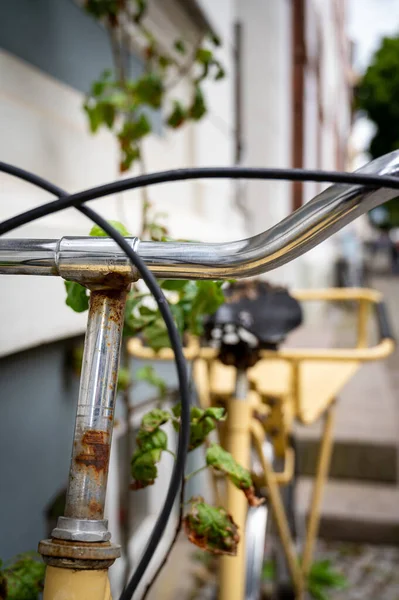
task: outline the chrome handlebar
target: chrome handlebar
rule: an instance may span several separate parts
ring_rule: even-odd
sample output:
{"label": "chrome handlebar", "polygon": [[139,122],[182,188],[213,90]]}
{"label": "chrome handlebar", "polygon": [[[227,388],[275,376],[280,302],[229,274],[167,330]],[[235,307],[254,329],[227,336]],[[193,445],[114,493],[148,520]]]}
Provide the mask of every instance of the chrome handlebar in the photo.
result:
{"label": "chrome handlebar", "polygon": [[[326,239],[357,217],[399,195],[397,190],[385,188],[371,189],[359,185],[337,184],[328,188],[292,214],[263,233],[247,239],[225,243],[159,242],[141,241],[137,238],[128,238],[132,246],[155,275],[162,278],[189,279],[215,279],[247,277],[269,271],[296,258]],[[89,238],[66,237],[56,240],[0,239],[0,274],[58,275],[64,278],[94,285],[107,279],[111,286],[114,279],[120,277],[133,281],[138,278],[138,274],[117,244],[110,238]],[[395,151],[371,162],[357,172],[365,174],[399,176],[399,151]]]}

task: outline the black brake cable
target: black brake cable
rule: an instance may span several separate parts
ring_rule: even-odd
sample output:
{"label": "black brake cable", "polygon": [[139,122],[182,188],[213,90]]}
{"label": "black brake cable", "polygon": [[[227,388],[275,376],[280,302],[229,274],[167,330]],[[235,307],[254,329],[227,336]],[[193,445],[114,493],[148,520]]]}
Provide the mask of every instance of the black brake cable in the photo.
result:
{"label": "black brake cable", "polygon": [[[399,179],[392,176],[381,176],[356,173],[336,172],[317,170],[269,168],[229,167],[206,167],[181,169],[159,172],[116,181],[108,184],[102,185],[70,195],[23,212],[0,223],[0,235],[8,232],[35,219],[52,214],[66,208],[80,206],[85,202],[113,194],[142,187],[175,181],[185,181],[193,179],[207,178],[211,179],[218,178],[301,181],[324,182],[350,184],[375,188],[383,187],[399,190]],[[0,162],[0,170],[11,174],[15,174],[16,167]],[[50,184],[46,181],[47,189]]]}
{"label": "black brake cable", "polygon": [[111,194],[144,186],[168,182],[202,178],[238,178],[269,180],[310,181],[350,184],[375,188],[399,189],[399,179],[391,176],[382,176],[314,170],[230,167],[212,168],[196,168],[167,171],[121,180],[70,195],[46,180],[17,167],[0,162],[0,171],[15,176],[58,196],[59,199],[39,206],[19,214],[0,223],[0,236],[34,220],[54,213],[69,207],[75,207],[102,228],[117,243],[140,273],[157,302],[160,311],[167,327],[175,357],[176,367],[178,372],[182,409],[182,421],[176,458],[166,498],[145,550],[137,567],[119,600],[130,600],[145,572],[164,531],[176,498],[184,472],[190,426],[189,411],[190,400],[186,368],[180,339],[166,300],[154,277],[140,257],[132,249],[121,234],[93,210],[82,205],[86,202]]}

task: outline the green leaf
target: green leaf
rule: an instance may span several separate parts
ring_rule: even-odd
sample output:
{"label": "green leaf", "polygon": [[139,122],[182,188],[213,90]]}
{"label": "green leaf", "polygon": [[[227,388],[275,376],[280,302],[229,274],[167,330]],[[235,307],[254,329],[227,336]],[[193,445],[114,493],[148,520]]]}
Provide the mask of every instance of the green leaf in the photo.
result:
{"label": "green leaf", "polygon": [[135,380],[145,381],[149,384],[153,386],[157,389],[159,393],[161,398],[165,396],[167,391],[167,385],[164,379],[158,376],[153,366],[144,366],[137,370],[135,374]]}
{"label": "green leaf", "polygon": [[143,75],[134,83],[134,93],[136,98],[139,103],[146,104],[154,108],[160,108],[164,91],[164,87],[162,79],[156,72],[151,72]]}
{"label": "green leaf", "polygon": [[159,427],[171,419],[171,414],[167,411],[160,409],[154,409],[143,416],[141,425],[141,429],[145,431],[150,433],[154,431]]}
{"label": "green leaf", "polygon": [[[190,410],[190,430],[189,451],[192,451],[204,443],[209,433],[215,429],[217,422],[225,420],[225,408],[211,407],[204,410],[198,407],[194,406]],[[181,405],[178,404],[173,407],[172,412],[176,418],[173,423],[176,430],[180,428]]]}
{"label": "green leaf", "polygon": [[[131,237],[132,234],[128,231],[124,225],[118,221],[112,220],[108,220],[106,222],[119,232],[119,233],[125,237]],[[97,225],[94,225],[90,231],[89,235],[93,237],[109,237],[107,233],[103,229]]]}
{"label": "green leaf", "polygon": [[185,42],[181,39],[177,39],[174,43],[174,49],[179,53],[183,55],[186,54],[186,47]]}
{"label": "green leaf", "polygon": [[151,132],[151,124],[148,118],[143,113],[135,120],[130,120],[125,122],[121,130],[118,135],[120,142],[126,144],[139,140]]}
{"label": "green leaf", "polygon": [[101,104],[106,104],[111,106],[115,109],[126,109],[130,99],[128,94],[123,90],[117,88],[111,93],[106,96]]}
{"label": "green leaf", "polygon": [[206,409],[205,409],[204,413],[205,417],[210,417],[218,421],[224,421],[226,417],[226,410],[222,407],[210,407]]}
{"label": "green leaf", "polygon": [[202,549],[214,554],[235,556],[237,552],[237,545],[239,541],[238,527],[234,522],[231,516],[222,508],[212,506],[204,502],[202,498],[192,498],[190,501],[190,509],[183,522],[185,531],[188,537],[189,541]]}
{"label": "green leaf", "polygon": [[188,295],[183,299],[183,303],[187,297],[189,300],[189,310],[188,314],[189,324],[189,331],[195,335],[201,335],[202,331],[202,319],[204,315],[213,315],[219,307],[224,303],[225,299],[223,291],[221,288],[223,282],[203,281],[197,281],[195,284],[195,294],[190,296],[190,290],[187,289]]}
{"label": "green leaf", "polygon": [[158,428],[151,432],[148,432],[141,429],[139,431],[136,440],[139,447],[141,451],[146,452],[156,449],[167,450],[167,444],[168,442],[167,435],[162,429]]}
{"label": "green leaf", "polygon": [[187,118],[187,111],[184,107],[181,102],[175,100],[173,104],[173,108],[171,112],[167,118],[167,124],[171,127],[176,129],[183,125]]}
{"label": "green leaf", "polygon": [[322,587],[314,583],[310,583],[308,586],[308,591],[311,597],[315,600],[329,600],[329,597]]}
{"label": "green leaf", "polygon": [[101,107],[98,103],[91,107],[88,103],[85,103],[83,107],[89,119],[90,132],[96,133],[99,128],[103,123],[104,119],[103,118],[103,112]]}
{"label": "green leaf", "polygon": [[168,291],[178,291],[178,292],[183,290],[187,284],[187,280],[163,280],[161,284],[161,288]]}
{"label": "green leaf", "polygon": [[139,159],[141,155],[139,146],[129,144],[127,147],[121,147],[122,153],[122,159],[120,162],[119,169],[121,173],[128,171],[136,160],[140,160]]}
{"label": "green leaf", "polygon": [[204,48],[198,48],[196,55],[195,60],[201,64],[209,64],[212,62],[213,58],[213,53],[211,50]]}
{"label": "green leaf", "polygon": [[214,76],[214,80],[217,81],[222,79],[225,78],[226,73],[223,67],[220,63],[219,61],[214,61],[214,65],[216,66],[216,73]]}
{"label": "green leaf", "polygon": [[108,103],[104,103],[102,108],[103,112],[103,120],[106,126],[110,129],[112,129],[114,122],[116,114],[116,112],[115,107]]}
{"label": "green leaf", "polygon": [[131,316],[133,312],[136,308],[143,300],[143,299],[148,297],[150,295],[146,294],[142,294],[138,293],[137,289],[133,288],[129,293],[127,298],[125,311],[125,315],[127,316]]}
{"label": "green leaf", "polygon": [[120,367],[118,373],[117,388],[118,392],[123,391],[128,389],[131,383],[131,376],[130,371],[128,368]]}
{"label": "green leaf", "polygon": [[264,502],[264,498],[256,498],[251,476],[249,471],[236,462],[232,455],[217,444],[213,444],[206,450],[206,459],[207,465],[217,470],[225,473],[229,479],[238,489],[242,490],[245,495],[250,506],[258,506]]}
{"label": "green leaf", "polygon": [[136,335],[144,330],[145,331],[156,322],[157,319],[159,319],[157,311],[154,311],[152,314],[136,316],[133,313],[125,318],[125,325],[128,331],[128,335],[132,336]]}
{"label": "green leaf", "polygon": [[262,580],[265,581],[273,581],[275,577],[275,571],[274,564],[272,560],[266,560],[264,564],[262,570]]}
{"label": "green leaf", "polygon": [[162,319],[159,317],[148,326],[143,333],[146,341],[149,346],[156,352],[164,348],[170,347],[170,341],[166,327]]}
{"label": "green leaf", "polygon": [[97,19],[105,19],[107,18],[112,20],[116,18],[120,9],[121,4],[119,0],[85,0],[83,4],[86,11],[92,16]]}
{"label": "green leaf", "polygon": [[347,585],[347,580],[344,575],[343,575],[334,568],[329,560],[321,560],[313,563],[309,573],[309,581],[318,585],[323,586],[328,588],[341,589],[345,588]]}
{"label": "green leaf", "polygon": [[171,417],[170,413],[159,409],[155,409],[144,415],[136,440],[138,448],[133,454],[131,462],[131,473],[134,481],[130,488],[135,489],[140,489],[153,484],[157,476],[157,463],[161,460],[162,451],[167,449],[167,434],[158,427],[167,422]]}
{"label": "green leaf", "polygon": [[140,306],[139,311],[142,316],[153,316],[155,313],[156,315],[156,310],[152,309],[145,305],[141,305],[143,306]]}
{"label": "green leaf", "polygon": [[39,598],[39,594],[43,589],[44,583],[45,565],[41,560],[40,556],[33,552],[20,555],[0,573],[0,585],[3,578],[2,587],[7,589],[7,595],[3,597],[9,600],[35,600]]}
{"label": "green leaf", "polygon": [[216,470],[224,472],[235,486],[240,489],[245,489],[252,486],[252,479],[249,471],[237,463],[231,454],[225,450],[218,444],[213,444],[207,449],[206,456],[206,461],[208,465],[216,469]]}
{"label": "green leaf", "polygon": [[207,36],[209,39],[214,45],[214,46],[219,47],[221,46],[221,41],[220,37],[216,34],[210,31],[209,31]]}
{"label": "green leaf", "polygon": [[205,102],[204,96],[200,87],[197,85],[195,88],[194,97],[191,105],[189,109],[189,117],[196,121],[200,120],[207,112],[207,108]]}
{"label": "green leaf", "polygon": [[198,64],[202,66],[202,72],[200,76],[196,78],[197,83],[205,79],[208,75],[210,67],[216,62],[213,56],[213,52],[211,50],[204,48],[199,48],[196,53],[195,59]]}
{"label": "green leaf", "polygon": [[143,452],[139,449],[134,453],[131,462],[131,474],[135,482],[130,487],[135,490],[142,489],[153,484],[158,474],[158,470],[156,465],[161,458],[162,450],[157,448],[149,451]]}
{"label": "green leaf", "polygon": [[92,83],[91,90],[91,95],[95,97],[100,97],[104,92],[108,86],[109,82],[103,78],[96,80]]}
{"label": "green leaf", "polygon": [[71,308],[76,312],[80,313],[86,311],[89,307],[89,303],[88,290],[77,282],[69,281],[63,281],[66,289],[67,295],[65,302]]}
{"label": "green leaf", "polygon": [[191,451],[203,444],[207,437],[209,433],[215,429],[216,425],[216,420],[213,419],[204,415],[197,422],[191,423],[190,432],[190,440],[189,451]]}
{"label": "green leaf", "polygon": [[225,299],[223,291],[221,288],[223,282],[207,281],[205,280],[196,282],[197,291],[193,300],[192,311],[197,313],[210,315],[214,314],[219,307],[224,303]]}
{"label": "green leaf", "polygon": [[172,59],[165,55],[159,55],[158,58],[158,63],[161,68],[164,69],[168,67],[173,64],[174,64],[174,61]]}

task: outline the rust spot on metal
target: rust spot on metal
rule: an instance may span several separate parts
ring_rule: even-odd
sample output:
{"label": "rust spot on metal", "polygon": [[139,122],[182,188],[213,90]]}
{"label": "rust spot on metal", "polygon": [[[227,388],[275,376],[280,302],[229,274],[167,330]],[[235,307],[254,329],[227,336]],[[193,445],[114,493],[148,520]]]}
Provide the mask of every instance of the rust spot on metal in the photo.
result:
{"label": "rust spot on metal", "polygon": [[82,450],[75,458],[75,463],[89,467],[93,467],[98,472],[103,471],[107,471],[108,467],[110,448],[110,440],[108,432],[100,430],[86,430],[81,440]]}
{"label": "rust spot on metal", "polygon": [[90,514],[92,518],[96,518],[102,517],[103,513],[103,508],[101,504],[95,500],[91,500],[89,504],[89,508]]}
{"label": "rust spot on metal", "polygon": [[91,276],[89,281],[87,283],[87,288],[98,291],[106,291],[107,293],[110,291],[118,291],[122,290],[128,287],[133,281],[137,281],[137,277],[132,275],[130,268],[125,274],[121,273],[104,273],[106,274],[99,273],[98,276]]}
{"label": "rust spot on metal", "polygon": [[[123,289],[119,289],[93,290],[91,294],[90,303],[90,311],[95,313],[100,312],[101,313],[104,308],[104,303],[108,304],[109,309],[108,318],[108,322],[104,324],[104,329],[110,329],[110,327],[116,325],[119,331],[123,324],[127,289]],[[111,346],[108,342],[107,346]]]}

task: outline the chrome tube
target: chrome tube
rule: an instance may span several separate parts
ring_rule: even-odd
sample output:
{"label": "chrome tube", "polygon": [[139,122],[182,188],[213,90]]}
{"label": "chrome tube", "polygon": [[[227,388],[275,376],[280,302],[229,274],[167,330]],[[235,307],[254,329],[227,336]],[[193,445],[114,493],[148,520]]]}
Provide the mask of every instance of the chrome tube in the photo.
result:
{"label": "chrome tube", "polygon": [[52,536],[56,538],[85,541],[105,541],[109,536],[104,518],[104,509],[113,423],[119,361],[127,289],[115,290],[95,291],[91,293],[88,320],[83,359],[69,479],[64,517],[60,518]]}
{"label": "chrome tube", "polygon": [[[165,278],[208,279],[238,278],[256,275],[272,270],[287,263],[303,254],[361,215],[395,197],[399,196],[399,190],[383,188],[374,190],[357,185],[337,184],[328,188],[302,207],[268,230],[251,238],[229,243],[213,244],[171,242],[166,243],[141,241],[138,246],[138,252],[156,276]],[[357,172],[380,175],[399,176],[399,150],[372,161]]]}
{"label": "chrome tube", "polygon": [[0,239],[0,273],[5,274],[40,275],[59,275],[56,263],[58,240],[43,240],[21,239],[5,238],[7,239]]}
{"label": "chrome tube", "polygon": [[[74,281],[83,282],[92,289],[96,287],[100,289],[120,287],[137,280],[138,276],[137,270],[131,265],[128,258],[113,239],[105,237],[89,238],[64,237],[60,241],[57,251],[56,263],[59,275],[65,279]],[[134,251],[138,242],[138,238],[129,238],[128,241]]]}
{"label": "chrome tube", "polygon": [[[371,189],[360,185],[339,184],[331,186],[295,212],[265,232],[247,239],[225,243],[151,242],[130,238],[131,244],[155,275],[162,278],[207,279],[240,278],[259,274],[276,268],[298,257],[329,237],[357,217],[399,195],[399,191],[386,188]],[[128,260],[115,242],[108,238],[63,238],[58,244],[53,240],[0,240],[0,274],[14,274],[57,275],[80,282],[93,287],[114,286],[115,280],[134,281],[138,276],[137,271],[130,267]],[[380,175],[399,176],[399,150],[372,161],[358,173]]]}
{"label": "chrome tube", "polygon": [[[0,274],[51,275],[57,275],[69,280],[83,283],[93,289],[115,288],[138,279],[138,273],[113,239],[102,237],[64,237],[59,240],[0,239]],[[127,238],[133,250],[137,249],[138,238]]]}

